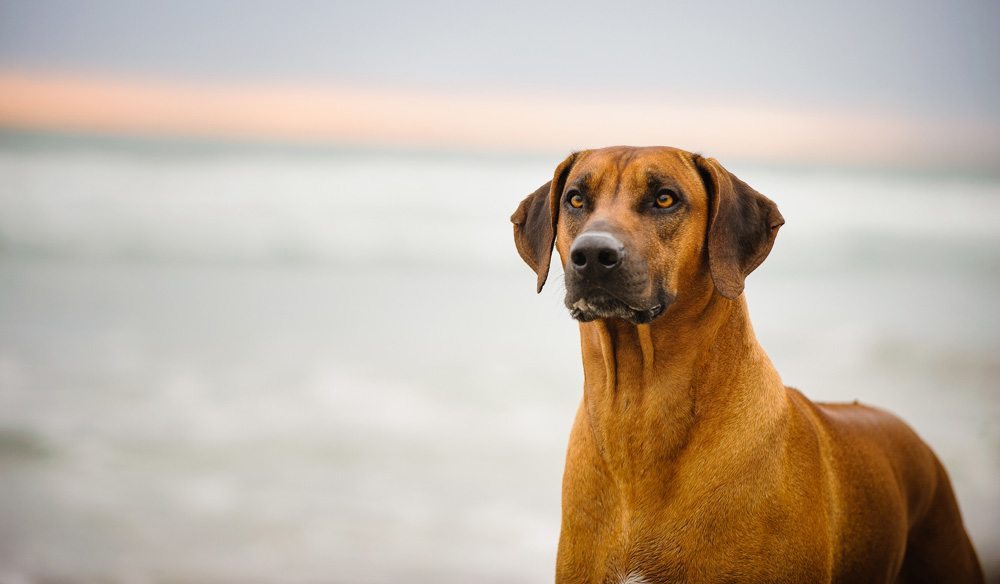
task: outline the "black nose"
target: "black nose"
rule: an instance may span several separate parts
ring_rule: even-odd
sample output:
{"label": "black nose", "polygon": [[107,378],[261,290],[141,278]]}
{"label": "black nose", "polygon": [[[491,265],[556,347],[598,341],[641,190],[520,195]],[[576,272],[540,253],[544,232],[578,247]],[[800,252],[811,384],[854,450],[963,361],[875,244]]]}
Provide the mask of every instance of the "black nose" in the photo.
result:
{"label": "black nose", "polygon": [[586,277],[598,277],[610,273],[619,266],[624,258],[624,246],[618,239],[606,232],[590,232],[580,235],[573,243],[570,250],[570,263],[575,271]]}

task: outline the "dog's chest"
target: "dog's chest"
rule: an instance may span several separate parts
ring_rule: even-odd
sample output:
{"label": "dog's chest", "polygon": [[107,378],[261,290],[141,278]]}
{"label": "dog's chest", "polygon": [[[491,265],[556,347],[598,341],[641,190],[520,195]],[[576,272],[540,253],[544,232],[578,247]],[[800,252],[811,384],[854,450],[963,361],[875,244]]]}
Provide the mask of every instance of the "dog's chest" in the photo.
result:
{"label": "dog's chest", "polygon": [[625,576],[624,579],[621,579],[618,584],[650,584],[650,582],[640,573],[636,571],[632,571]]}

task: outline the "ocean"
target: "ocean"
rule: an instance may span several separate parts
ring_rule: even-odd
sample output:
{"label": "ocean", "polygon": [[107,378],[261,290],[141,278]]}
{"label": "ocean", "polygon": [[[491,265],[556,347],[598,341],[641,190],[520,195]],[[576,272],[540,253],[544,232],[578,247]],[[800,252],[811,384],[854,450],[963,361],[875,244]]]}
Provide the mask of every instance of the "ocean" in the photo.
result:
{"label": "ocean", "polygon": [[[0,582],[161,582],[525,583],[552,580],[559,527],[560,484],[566,442],[582,385],[577,328],[562,304],[558,265],[541,296],[514,248],[508,218],[523,197],[550,178],[559,156],[164,142],[0,133]],[[992,579],[1000,572],[1000,177],[962,173],[769,166],[722,160],[730,170],[777,202],[786,220],[770,257],[747,281],[747,299],[758,336],[785,381],[815,400],[857,400],[895,411],[934,447],[952,476],[968,528]]]}

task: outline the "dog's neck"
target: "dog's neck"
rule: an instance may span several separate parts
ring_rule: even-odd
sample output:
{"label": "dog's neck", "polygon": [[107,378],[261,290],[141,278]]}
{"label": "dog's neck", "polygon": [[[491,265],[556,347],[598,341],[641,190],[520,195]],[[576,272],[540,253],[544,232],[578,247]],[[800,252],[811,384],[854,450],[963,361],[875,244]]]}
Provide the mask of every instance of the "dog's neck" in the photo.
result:
{"label": "dog's neck", "polygon": [[754,335],[744,299],[730,300],[716,294],[708,294],[701,302],[676,304],[661,317],[649,325],[634,325],[618,319],[604,319],[580,325],[585,381],[585,405],[597,447],[608,469],[623,484],[633,484],[643,478],[662,481],[689,447],[697,443],[698,448],[726,448],[735,453],[754,446],[750,444],[726,444],[727,436],[738,435],[725,430],[733,424],[759,428],[761,439],[776,430],[785,412],[784,390],[779,376]]}

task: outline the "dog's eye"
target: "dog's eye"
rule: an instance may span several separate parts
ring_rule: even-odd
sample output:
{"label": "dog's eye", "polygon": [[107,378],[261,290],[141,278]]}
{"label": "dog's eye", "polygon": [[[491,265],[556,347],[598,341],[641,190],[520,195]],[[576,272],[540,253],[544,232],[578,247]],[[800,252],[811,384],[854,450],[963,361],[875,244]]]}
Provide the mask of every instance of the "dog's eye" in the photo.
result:
{"label": "dog's eye", "polygon": [[676,198],[671,192],[667,191],[661,191],[656,195],[655,203],[658,208],[664,209],[672,207],[676,202]]}
{"label": "dog's eye", "polygon": [[567,200],[570,206],[574,208],[579,209],[583,207],[585,203],[585,199],[581,193],[577,191],[572,191],[568,197]]}

